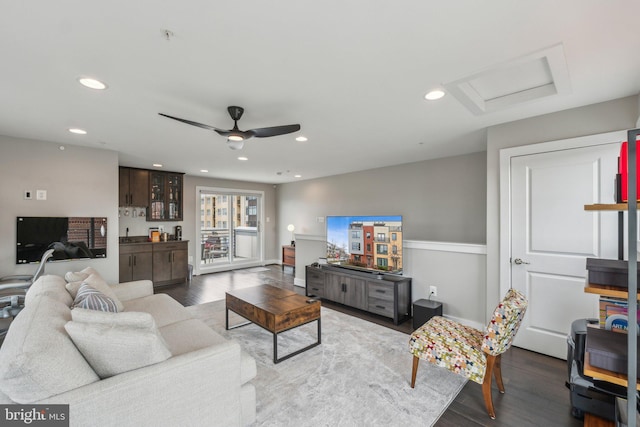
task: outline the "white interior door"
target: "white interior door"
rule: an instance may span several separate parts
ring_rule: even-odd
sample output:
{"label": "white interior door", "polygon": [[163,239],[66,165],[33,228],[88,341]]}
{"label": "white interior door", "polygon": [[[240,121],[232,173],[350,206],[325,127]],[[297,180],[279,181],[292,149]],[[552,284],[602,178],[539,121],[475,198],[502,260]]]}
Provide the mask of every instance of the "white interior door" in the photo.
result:
{"label": "white interior door", "polygon": [[598,296],[584,293],[587,257],[617,259],[617,212],[584,212],[584,205],[594,203],[614,203],[614,183],[620,144],[610,144],[525,155],[511,158],[511,286],[523,292],[529,299],[529,308],[514,344],[530,350],[565,359],[567,350],[566,338],[573,320],[588,317],[598,317]]}

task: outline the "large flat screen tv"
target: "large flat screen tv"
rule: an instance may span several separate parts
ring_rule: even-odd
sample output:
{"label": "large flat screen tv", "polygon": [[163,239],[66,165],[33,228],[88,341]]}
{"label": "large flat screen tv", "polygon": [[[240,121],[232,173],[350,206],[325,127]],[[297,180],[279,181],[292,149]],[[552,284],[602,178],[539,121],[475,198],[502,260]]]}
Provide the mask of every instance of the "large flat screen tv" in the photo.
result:
{"label": "large flat screen tv", "polygon": [[386,216],[326,216],[327,249],[327,263],[337,266],[359,270],[400,274],[402,272],[403,236],[402,216],[396,215]]}
{"label": "large flat screen tv", "polygon": [[105,258],[107,246],[107,219],[103,217],[17,217],[16,250],[16,264],[23,264],[39,262],[45,251],[49,249],[55,249],[51,260],[64,260],[90,258]]}

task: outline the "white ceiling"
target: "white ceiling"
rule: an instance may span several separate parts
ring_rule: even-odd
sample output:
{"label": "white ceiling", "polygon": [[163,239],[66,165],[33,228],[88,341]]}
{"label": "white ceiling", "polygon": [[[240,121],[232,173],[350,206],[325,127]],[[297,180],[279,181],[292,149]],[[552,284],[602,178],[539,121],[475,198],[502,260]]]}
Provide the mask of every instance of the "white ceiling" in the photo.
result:
{"label": "white ceiling", "polygon": [[[57,1],[4,1],[0,10],[0,134],[118,151],[121,165],[149,168],[158,161],[167,169],[197,175],[272,183],[281,183],[485,150],[487,126],[640,93],[640,36],[638,30],[639,0],[434,1],[328,0],[252,0],[112,1],[61,0]],[[558,44],[563,50],[569,77],[569,90],[481,114],[473,113],[451,94],[438,101],[424,101],[426,91],[494,68],[519,70],[518,60]],[[245,129],[299,123],[303,129],[296,134],[248,140],[241,152],[228,149],[224,138],[216,133],[161,117],[160,112],[226,129],[233,126],[225,107],[236,104],[246,109],[238,127]],[[107,91],[88,90],[76,83],[79,76],[97,77],[110,85]],[[69,127],[85,128],[89,134],[83,136],[67,133]],[[294,141],[299,134],[309,137],[307,143]],[[488,93],[500,92],[500,88],[482,87]],[[165,29],[174,33],[168,41],[162,34]],[[242,163],[236,159],[241,153],[250,159]]]}

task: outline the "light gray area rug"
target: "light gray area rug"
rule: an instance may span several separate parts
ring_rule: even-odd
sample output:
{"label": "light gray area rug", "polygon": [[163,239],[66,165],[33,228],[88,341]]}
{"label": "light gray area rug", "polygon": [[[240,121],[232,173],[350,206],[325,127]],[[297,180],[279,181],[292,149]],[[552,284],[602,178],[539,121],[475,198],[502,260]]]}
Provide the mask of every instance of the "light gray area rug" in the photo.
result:
{"label": "light gray area rug", "polygon": [[[323,307],[321,315],[322,344],[275,365],[273,361],[273,343],[272,334],[253,324],[225,331],[224,300],[188,307],[194,315],[224,336],[240,343],[241,347],[257,360],[257,376],[252,381],[256,388],[257,402],[257,419],[254,426],[432,426],[457,395],[467,381],[462,377],[424,362],[420,362],[415,390],[410,387],[412,357],[408,350],[409,335]],[[279,336],[278,354],[279,358],[316,340],[316,321],[283,333]],[[244,319],[230,312],[230,325],[242,323]]]}

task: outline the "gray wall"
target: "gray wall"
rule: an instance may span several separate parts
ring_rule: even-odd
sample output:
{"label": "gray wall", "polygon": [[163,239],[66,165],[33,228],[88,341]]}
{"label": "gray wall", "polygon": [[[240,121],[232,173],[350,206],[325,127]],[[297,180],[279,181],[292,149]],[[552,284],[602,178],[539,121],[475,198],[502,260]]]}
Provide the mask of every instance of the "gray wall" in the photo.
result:
{"label": "gray wall", "polygon": [[625,98],[563,111],[491,127],[488,129],[487,152],[487,257],[487,299],[486,308],[487,312],[492,311],[499,296],[499,150],[505,148],[591,135],[634,128],[638,119],[638,95]]}
{"label": "gray wall", "polygon": [[280,185],[278,189],[278,218],[279,244],[286,244],[292,239],[287,230],[287,224],[294,224],[297,233],[325,236],[325,224],[317,219],[329,215],[403,215],[404,239],[475,243],[484,244],[486,237],[486,152],[472,154],[375,169],[323,178]]}
{"label": "gray wall", "polygon": [[429,285],[436,285],[439,289],[438,300],[444,303],[444,314],[477,327],[484,322],[485,254],[470,254],[463,252],[446,252],[416,243],[425,241],[458,242],[483,246],[485,242],[486,210],[486,152],[425,161],[281,185],[278,191],[278,227],[280,244],[287,244],[292,237],[286,230],[288,224],[294,224],[297,233],[303,234],[296,248],[296,284],[304,285],[304,265],[314,261],[324,253],[325,224],[317,220],[328,215],[403,214],[404,239],[408,241],[404,246],[404,274],[412,278],[413,300],[428,297]]}
{"label": "gray wall", "polygon": [[[0,194],[2,202],[0,215],[0,276],[12,274],[31,274],[37,269],[35,265],[15,265],[16,216],[96,216],[107,217],[108,228],[107,259],[72,261],[61,261],[47,264],[46,273],[63,274],[68,271],[77,271],[89,265],[94,266],[108,282],[115,283],[118,278],[118,216],[117,212],[118,198],[118,158],[116,152],[77,146],[65,146],[64,152],[59,149],[60,144],[0,136]],[[24,200],[24,190],[47,190],[47,200],[41,201],[34,199]]]}

